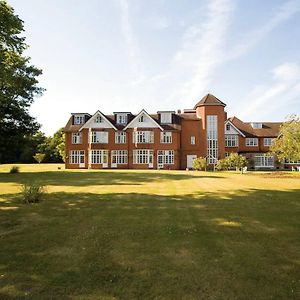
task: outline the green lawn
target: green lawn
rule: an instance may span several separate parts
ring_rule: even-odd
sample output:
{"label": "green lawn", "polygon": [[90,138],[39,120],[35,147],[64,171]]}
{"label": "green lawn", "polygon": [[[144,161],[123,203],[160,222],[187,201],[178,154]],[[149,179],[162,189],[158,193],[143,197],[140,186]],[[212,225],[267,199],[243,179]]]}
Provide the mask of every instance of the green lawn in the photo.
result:
{"label": "green lawn", "polygon": [[[8,174],[11,165],[0,165],[0,299],[252,299],[300,299],[300,173],[248,173],[243,175],[232,172],[140,171],[121,171],[113,170],[95,171],[58,169],[58,165],[20,165],[21,174]],[[44,201],[38,204],[26,205],[21,203],[18,194],[22,183],[38,181],[46,185],[47,194]]]}

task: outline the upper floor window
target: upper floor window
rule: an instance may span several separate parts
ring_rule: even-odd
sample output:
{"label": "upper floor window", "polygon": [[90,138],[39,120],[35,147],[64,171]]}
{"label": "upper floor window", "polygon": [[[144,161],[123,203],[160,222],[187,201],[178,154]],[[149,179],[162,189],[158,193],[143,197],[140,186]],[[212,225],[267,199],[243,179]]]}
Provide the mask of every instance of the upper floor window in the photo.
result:
{"label": "upper floor window", "polygon": [[108,143],[108,132],[102,131],[93,131],[91,132],[90,141],[92,143]]}
{"label": "upper floor window", "polygon": [[191,145],[195,145],[196,139],[195,141],[195,136],[191,136]]}
{"label": "upper floor window", "polygon": [[119,132],[115,132],[115,143],[118,144],[125,144],[126,142],[126,132],[121,131]]}
{"label": "upper floor window", "polygon": [[172,122],[172,113],[170,112],[161,112],[160,115],[160,122],[163,124],[171,124]]}
{"label": "upper floor window", "polygon": [[117,122],[117,124],[126,124],[127,122],[127,114],[117,114],[116,118]]}
{"label": "upper floor window", "polygon": [[164,132],[164,131],[160,133],[160,142],[163,143],[172,143],[172,132]]}
{"label": "upper floor window", "polygon": [[225,147],[238,147],[238,136],[236,135],[225,135]]}
{"label": "upper floor window", "polygon": [[102,122],[102,118],[99,114],[95,119],[95,123],[101,123]]}
{"label": "upper floor window", "polygon": [[139,123],[143,123],[144,121],[144,115],[143,115],[139,117],[138,121]]}
{"label": "upper floor window", "polygon": [[246,146],[258,146],[258,139],[256,138],[246,138]]}
{"label": "upper floor window", "polygon": [[81,144],[82,142],[82,133],[80,132],[74,132],[76,133],[72,133],[72,144]]}
{"label": "upper floor window", "polygon": [[264,138],[264,146],[271,146],[274,140],[273,138]]}
{"label": "upper floor window", "polygon": [[137,132],[133,132],[133,142],[136,143],[153,143],[154,141],[154,132],[152,131],[135,131]]}
{"label": "upper floor window", "polygon": [[74,123],[75,125],[84,124],[84,116],[82,115],[74,115]]}
{"label": "upper floor window", "polygon": [[230,131],[231,127],[231,126],[228,122],[226,125],[226,131]]}
{"label": "upper floor window", "polygon": [[262,123],[256,122],[252,122],[254,123],[251,123],[253,129],[261,129],[262,127]]}

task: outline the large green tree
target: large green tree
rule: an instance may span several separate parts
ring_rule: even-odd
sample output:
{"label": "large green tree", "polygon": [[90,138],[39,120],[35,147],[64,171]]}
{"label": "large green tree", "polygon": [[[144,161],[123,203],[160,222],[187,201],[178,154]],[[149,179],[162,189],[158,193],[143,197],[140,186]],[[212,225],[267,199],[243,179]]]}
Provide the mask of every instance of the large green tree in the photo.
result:
{"label": "large green tree", "polygon": [[282,162],[285,160],[296,161],[300,161],[300,119],[296,115],[292,115],[281,125],[279,135],[274,141],[270,148],[271,152],[277,155],[278,159]]}
{"label": "large green tree", "polygon": [[29,109],[34,100],[34,97],[42,94],[43,89],[39,87],[37,78],[43,71],[30,64],[30,58],[25,56],[24,52],[28,46],[25,44],[25,38],[21,35],[24,30],[23,22],[14,12],[13,8],[8,5],[6,1],[0,0],[0,163],[19,160],[22,146],[27,137],[37,132],[40,126],[36,121],[29,113]]}

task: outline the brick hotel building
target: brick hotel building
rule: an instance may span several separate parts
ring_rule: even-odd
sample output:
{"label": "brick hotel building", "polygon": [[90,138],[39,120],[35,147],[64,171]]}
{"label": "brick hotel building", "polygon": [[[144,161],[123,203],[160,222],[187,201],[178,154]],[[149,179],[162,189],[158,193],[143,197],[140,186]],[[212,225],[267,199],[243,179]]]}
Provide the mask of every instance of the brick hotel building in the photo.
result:
{"label": "brick hotel building", "polygon": [[[225,109],[226,104],[209,93],[197,103],[193,109],[187,109],[183,111],[159,111],[155,114],[149,114],[144,110],[135,115],[130,112],[115,112],[111,115],[105,115],[99,111],[92,115],[85,113],[73,113],[64,129],[66,142],[66,168],[89,168],[96,169],[105,168],[140,169],[181,169],[192,168],[193,159],[200,156],[207,157],[208,164],[213,165],[219,159],[223,158],[233,152],[245,155],[255,169],[273,169],[279,166],[273,156],[267,154],[273,139],[277,137],[281,123],[275,122],[261,122],[246,123],[235,117],[228,118]],[[288,167],[293,164],[287,164],[280,167]]]}

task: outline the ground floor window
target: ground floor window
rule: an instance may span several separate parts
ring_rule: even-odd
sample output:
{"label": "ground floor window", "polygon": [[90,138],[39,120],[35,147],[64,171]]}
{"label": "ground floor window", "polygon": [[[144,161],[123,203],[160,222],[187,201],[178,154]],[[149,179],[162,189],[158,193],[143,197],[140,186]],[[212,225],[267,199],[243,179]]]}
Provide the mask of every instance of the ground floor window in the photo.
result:
{"label": "ground floor window", "polygon": [[285,164],[300,164],[300,160],[296,161],[288,160],[289,159],[285,160]]}
{"label": "ground floor window", "polygon": [[106,164],[108,160],[108,150],[91,150],[90,153],[91,164]]}
{"label": "ground floor window", "polygon": [[128,158],[127,150],[112,150],[111,154],[112,156],[112,164],[127,164]]}
{"label": "ground floor window", "polygon": [[139,150],[133,150],[133,163],[136,164],[152,164],[153,162],[153,150],[143,149]]}
{"label": "ground floor window", "polygon": [[254,158],[255,167],[274,167],[274,157],[269,155],[255,155]]}
{"label": "ground floor window", "polygon": [[172,150],[158,150],[157,155],[157,160],[159,165],[168,164],[174,164],[174,151]]}
{"label": "ground floor window", "polygon": [[218,152],[218,141],[215,139],[208,139],[207,142],[208,143],[207,154],[208,154],[207,161],[208,164],[215,164],[217,162]]}
{"label": "ground floor window", "polygon": [[69,163],[72,164],[84,164],[85,160],[85,151],[83,150],[71,150],[70,152]]}

